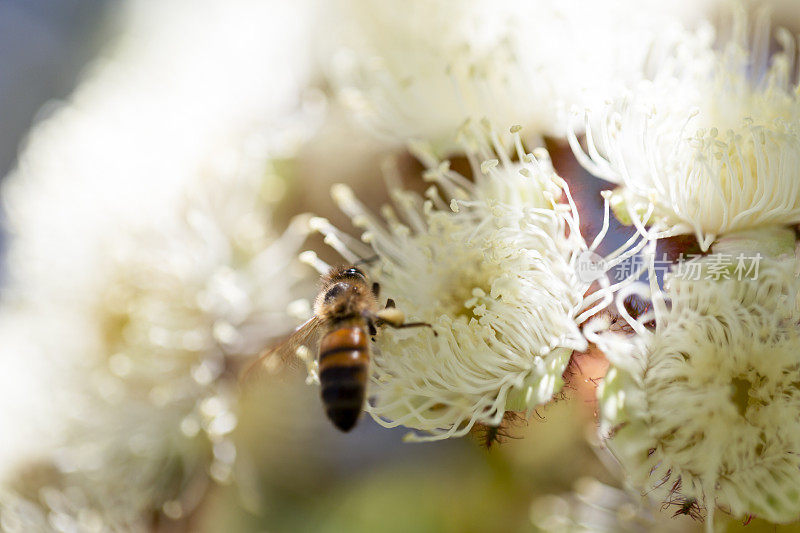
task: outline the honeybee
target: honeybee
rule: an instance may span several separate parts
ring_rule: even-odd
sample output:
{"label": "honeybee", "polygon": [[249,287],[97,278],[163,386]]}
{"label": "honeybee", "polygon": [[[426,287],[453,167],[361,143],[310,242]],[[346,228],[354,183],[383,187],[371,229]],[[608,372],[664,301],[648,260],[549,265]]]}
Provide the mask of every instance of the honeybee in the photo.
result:
{"label": "honeybee", "polygon": [[327,416],[340,431],[347,432],[355,426],[364,405],[370,362],[370,348],[368,337],[374,337],[381,326],[388,326],[396,328],[432,327],[424,322],[406,323],[403,312],[396,308],[393,300],[389,299],[384,309],[379,309],[378,300],[380,288],[378,283],[370,284],[364,272],[355,266],[333,268],[321,278],[321,289],[314,302],[314,316],[299,327],[284,341],[265,351],[256,361],[247,372],[262,365],[291,361],[300,346],[317,347],[317,357],[322,400]]}

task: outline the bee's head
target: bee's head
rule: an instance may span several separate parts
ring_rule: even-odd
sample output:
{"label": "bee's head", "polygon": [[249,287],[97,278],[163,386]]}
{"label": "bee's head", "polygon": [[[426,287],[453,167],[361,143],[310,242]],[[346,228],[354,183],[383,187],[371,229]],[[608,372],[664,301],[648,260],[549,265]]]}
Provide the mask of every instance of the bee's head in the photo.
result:
{"label": "bee's head", "polygon": [[340,315],[356,313],[358,308],[366,304],[365,299],[371,297],[366,274],[358,268],[350,266],[332,269],[322,280],[322,289],[316,301],[317,314],[324,312]]}

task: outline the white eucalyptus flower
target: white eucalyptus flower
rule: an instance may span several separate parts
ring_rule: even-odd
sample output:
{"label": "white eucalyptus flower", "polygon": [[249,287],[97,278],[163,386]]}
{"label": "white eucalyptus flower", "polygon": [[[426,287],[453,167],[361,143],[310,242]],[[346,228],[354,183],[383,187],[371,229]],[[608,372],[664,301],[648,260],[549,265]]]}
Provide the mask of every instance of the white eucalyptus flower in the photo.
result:
{"label": "white eucalyptus flower", "polygon": [[[730,277],[718,277],[719,252],[683,265],[668,277],[667,304],[660,292],[654,291],[653,312],[630,322],[638,334],[634,337],[586,334],[604,350],[612,365],[599,389],[601,426],[610,447],[637,487],[670,503],[675,497],[694,498],[708,514],[708,531],[712,531],[714,511],[717,507],[737,517],[754,515],[776,523],[796,520],[800,514],[800,424],[796,415],[800,406],[800,328],[800,284],[797,257],[760,257],[756,279],[734,277],[735,266],[721,270]],[[642,326],[655,318],[655,330]],[[699,277],[687,275],[695,264]],[[617,295],[618,302],[627,295],[625,290]]]}
{"label": "white eucalyptus flower", "polygon": [[[48,490],[70,510],[95,513],[112,529],[144,528],[143,518],[158,509],[175,519],[192,510],[209,473],[216,481],[229,482],[236,453],[230,434],[237,424],[235,400],[237,358],[254,355],[274,337],[292,326],[286,310],[299,276],[292,259],[305,234],[302,220],[276,241],[266,221],[269,203],[260,195],[265,181],[260,173],[242,175],[220,175],[198,179],[184,197],[157,226],[114,235],[106,244],[107,257],[94,256],[94,284],[71,288],[85,293],[79,301],[55,293],[52,301],[27,301],[38,292],[26,295],[20,287],[4,313],[15,313],[14,321],[23,323],[28,351],[10,353],[6,346],[5,357],[35,357],[38,365],[51,365],[36,377],[58,387],[43,389],[36,422],[54,425],[47,432],[56,446],[26,459],[51,465],[59,475]],[[50,515],[67,513],[71,519],[79,519],[46,499],[39,501]]]}
{"label": "white eucalyptus flower", "polygon": [[383,137],[404,142],[412,138],[441,143],[445,151],[456,145],[451,134],[470,116],[487,116],[500,126],[509,127],[530,107],[525,98],[530,89],[517,66],[517,61],[507,26],[513,22],[506,8],[480,1],[410,2],[401,4],[348,0],[337,3],[344,30],[334,48],[332,78],[342,99],[363,124]]}
{"label": "white eucalyptus flower", "polygon": [[[587,152],[580,147],[574,131],[570,136],[572,148],[584,166],[597,176],[619,185],[614,197],[615,212],[622,221],[635,224],[642,234],[646,234],[645,225],[653,225],[655,235],[694,233],[705,251],[718,236],[768,225],[788,225],[800,222],[800,97],[794,80],[796,40],[783,28],[771,35],[768,16],[762,13],[748,32],[745,14],[737,11],[732,36],[719,51],[712,48],[709,30],[683,34],[666,45],[654,46],[647,78],[603,105],[586,111]],[[782,48],[777,53],[769,54],[770,39],[774,37]]]}
{"label": "white eucalyptus flower", "polygon": [[[24,398],[5,396],[19,393],[19,386],[1,387],[5,405],[19,406],[19,411],[1,418],[4,447],[0,517],[4,531],[150,531],[155,517],[181,518],[190,514],[210,481],[229,482],[237,452],[230,435],[237,424],[235,391],[238,358],[255,355],[269,340],[292,326],[286,311],[304,271],[295,261],[298,246],[306,234],[307,220],[296,220],[282,236],[271,227],[271,213],[288,177],[282,164],[298,141],[283,129],[282,116],[296,113],[290,93],[269,93],[280,67],[268,56],[292,43],[294,21],[278,15],[281,2],[228,2],[174,2],[150,12],[140,4],[117,49],[96,66],[68,102],[33,130],[17,169],[4,185],[9,227],[8,280],[0,313],[0,358],[16,371],[1,378],[36,385]],[[13,425],[22,419],[39,430],[17,431]]]}
{"label": "white eucalyptus flower", "polygon": [[[79,287],[91,282],[92,268],[84,268],[79,259],[100,254],[114,228],[136,227],[143,221],[152,225],[184,195],[186,184],[202,173],[231,170],[236,165],[259,165],[266,151],[275,156],[289,155],[318,118],[311,112],[305,121],[297,121],[299,95],[309,68],[303,52],[309,29],[303,0],[294,9],[277,0],[179,1],[159,3],[135,0],[125,6],[127,15],[119,40],[88,69],[85,77],[66,103],[56,108],[34,127],[20,155],[18,167],[3,182],[3,198],[11,233],[25,235],[10,249],[10,275],[30,287],[45,287],[54,283],[64,289],[61,279],[53,275],[53,264],[57,263],[60,274]],[[286,184],[269,172],[262,191],[277,201]],[[298,49],[297,55],[285,54],[285,49]],[[75,216],[85,211],[93,216]]]}
{"label": "white eucalyptus flower", "polygon": [[658,2],[644,7],[641,2],[601,2],[573,0],[559,2],[503,0],[499,2],[480,0],[413,1],[400,3],[341,0],[331,12],[340,30],[328,47],[333,53],[331,77],[338,94],[362,123],[383,137],[404,142],[414,139],[432,142],[439,153],[460,149],[452,134],[467,119],[489,118],[500,130],[521,123],[527,134],[537,138],[543,135],[565,136],[568,117],[566,111],[573,105],[586,106],[619,80],[628,78],[642,59],[652,33],[667,28],[671,13]]}
{"label": "white eucalyptus flower", "polygon": [[[384,330],[378,337],[368,411],[376,421],[387,427],[403,425],[429,434],[422,439],[437,439],[463,435],[476,423],[498,425],[506,410],[527,411],[550,400],[562,388],[562,374],[573,351],[587,348],[578,326],[599,299],[584,299],[592,280],[583,281],[575,270],[579,255],[589,249],[579,232],[577,213],[565,182],[555,174],[548,156],[542,148],[534,156],[523,153],[518,133],[514,135],[519,161],[507,158],[501,139],[490,132],[489,137],[470,135],[465,146],[472,165],[473,181],[451,170],[447,162],[431,166],[425,176],[440,188],[430,187],[425,199],[389,184],[395,208],[385,207],[382,220],[368,212],[345,185],[335,187],[332,194],[344,212],[362,229],[365,245],[339,231],[324,220],[316,219],[314,225],[348,262],[378,255],[370,270],[385,295],[391,297],[410,320],[431,323],[431,329]],[[437,162],[429,152],[420,155],[429,164]]]}

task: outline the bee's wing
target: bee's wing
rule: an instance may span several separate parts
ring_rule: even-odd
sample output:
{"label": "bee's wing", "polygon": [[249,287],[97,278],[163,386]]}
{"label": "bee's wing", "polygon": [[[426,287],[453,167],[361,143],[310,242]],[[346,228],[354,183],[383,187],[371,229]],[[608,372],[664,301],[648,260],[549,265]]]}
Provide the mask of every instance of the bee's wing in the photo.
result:
{"label": "bee's wing", "polygon": [[265,374],[274,374],[284,367],[295,368],[299,366],[300,361],[296,351],[303,346],[313,351],[316,347],[317,341],[322,331],[320,327],[321,323],[318,317],[314,316],[301,325],[293,332],[277,342],[272,346],[261,353],[253,363],[249,365],[241,378],[242,383],[250,382]]}

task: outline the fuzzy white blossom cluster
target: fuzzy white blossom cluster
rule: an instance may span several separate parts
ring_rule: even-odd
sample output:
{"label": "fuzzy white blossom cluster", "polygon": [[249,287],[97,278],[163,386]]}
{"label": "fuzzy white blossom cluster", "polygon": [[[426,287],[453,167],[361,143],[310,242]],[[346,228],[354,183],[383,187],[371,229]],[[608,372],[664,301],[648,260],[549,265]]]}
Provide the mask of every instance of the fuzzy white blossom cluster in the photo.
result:
{"label": "fuzzy white blossom cluster", "polygon": [[486,2],[470,0],[467,5],[452,1],[392,3],[344,0],[335,4],[343,26],[341,34],[333,43],[332,77],[341,98],[363,124],[380,135],[403,142],[413,138],[439,143],[446,149],[454,147],[453,133],[466,118],[475,113],[487,114],[499,124],[508,127],[520,111],[520,105],[528,88],[522,76],[514,70],[517,64],[508,30],[513,21],[505,6],[493,6]]}
{"label": "fuzzy white blossom cluster", "polygon": [[486,126],[467,128],[464,141],[474,181],[450,169],[448,161],[440,162],[422,146],[416,146],[422,160],[430,164],[424,178],[434,183],[423,198],[405,190],[390,179],[393,206],[383,209],[383,220],[370,213],[344,185],[333,189],[334,200],[364,232],[361,243],[320,219],[313,224],[348,261],[378,255],[369,269],[383,290],[411,320],[428,322],[433,330],[386,330],[377,338],[371,394],[375,399],[367,409],[377,422],[388,427],[402,425],[431,434],[426,439],[463,435],[476,424],[498,426],[506,411],[530,411],[549,400],[563,387],[562,375],[573,351],[587,348],[577,324],[604,304],[599,291],[594,298],[585,298],[592,281],[581,279],[575,268],[580,255],[589,249],[580,233],[578,215],[565,182],[556,174],[545,149],[526,155],[515,127],[516,161],[506,155],[501,138]]}
{"label": "fuzzy white blossom cluster", "polygon": [[564,2],[501,0],[378,2],[339,0],[331,14],[339,27],[327,46],[332,52],[330,73],[338,94],[364,125],[383,137],[403,142],[414,139],[431,142],[439,153],[460,150],[453,134],[466,119],[488,118],[501,130],[520,123],[528,136],[538,139],[543,135],[565,136],[570,106],[584,106],[597,101],[622,80],[634,79],[636,67],[641,61],[652,32],[681,15],[680,2],[670,8],[656,2],[596,2],[588,0],[571,0]]}
{"label": "fuzzy white blossom cluster", "polygon": [[[676,271],[668,278],[666,295],[654,294],[654,312],[631,322],[639,333],[633,340],[602,334],[597,340],[613,365],[599,389],[602,431],[610,438],[609,445],[631,475],[635,484],[661,495],[666,502],[674,494],[696,499],[712,516],[715,506],[739,518],[751,514],[775,522],[793,521],[800,515],[800,465],[797,452],[800,448],[800,426],[795,415],[800,401],[800,328],[800,280],[797,274],[800,261],[793,255],[762,259],[757,280],[716,280],[704,282],[682,278]],[[695,261],[704,269],[713,263],[713,255]],[[642,322],[655,319],[655,330],[647,329]]]}
{"label": "fuzzy white blossom cluster", "polygon": [[763,12],[749,29],[745,13],[737,10],[731,37],[718,50],[712,46],[712,32],[706,27],[694,33],[680,32],[654,45],[645,79],[607,101],[606,105],[586,110],[586,152],[581,148],[574,132],[569,137],[575,153],[590,172],[619,186],[612,201],[618,217],[646,235],[645,225],[652,225],[654,233],[662,236],[683,233],[694,234],[705,251],[718,236],[767,225],[790,225],[800,222],[800,102],[796,79],[796,39],[782,27],[773,35],[781,49],[770,55],[770,18]]}
{"label": "fuzzy white blossom cluster", "polygon": [[[768,14],[762,11],[752,20],[737,6],[730,34],[715,44],[708,28],[656,42],[640,81],[599,108],[585,109],[585,150],[574,131],[569,140],[582,165],[597,176],[618,185],[610,201],[621,222],[634,225],[654,253],[656,240],[676,234],[693,234],[707,256],[673,266],[663,292],[658,288],[652,255],[649,292],[652,308],[641,316],[630,316],[623,302],[629,295],[641,292],[636,285],[617,294],[617,308],[633,329],[631,337],[607,332],[608,323],[598,319],[584,329],[588,338],[601,348],[612,365],[599,389],[601,432],[637,487],[665,502],[683,501],[694,514],[707,516],[707,529],[712,532],[717,509],[739,518],[754,516],[780,524],[800,518],[800,427],[796,422],[800,360],[800,286],[794,227],[800,220],[800,102],[796,76],[796,39],[783,28],[772,34]],[[743,260],[752,274],[743,276],[731,258]]]}
{"label": "fuzzy white blossom cluster", "polygon": [[[170,3],[154,12],[138,3],[128,6],[127,28],[111,56],[98,62],[70,100],[35,128],[4,191],[9,230],[8,277],[0,319],[3,336],[2,359],[14,368],[7,393],[29,386],[18,410],[2,415],[4,445],[0,521],[5,531],[146,531],[160,520],[187,518],[201,499],[210,481],[229,482],[237,452],[230,435],[236,426],[236,377],[241,364],[293,324],[286,311],[305,272],[295,255],[306,233],[306,221],[296,220],[282,236],[272,228],[272,209],[287,185],[290,155],[303,132],[283,117],[295,111],[301,78],[291,66],[269,58],[280,47],[304,38],[304,30],[279,3],[239,2]],[[288,70],[281,86],[275,84],[275,71]]]}
{"label": "fuzzy white blossom cluster", "polygon": [[[28,460],[48,463],[60,476],[44,485],[50,496],[41,500],[52,520],[79,521],[82,514],[95,513],[107,528],[144,529],[147,510],[160,509],[172,519],[191,513],[209,476],[220,482],[229,482],[237,452],[229,434],[236,426],[235,398],[238,358],[250,357],[292,324],[284,312],[293,292],[293,256],[305,234],[300,223],[276,240],[265,219],[269,202],[259,195],[265,179],[259,174],[230,175],[219,172],[213,180],[197,180],[180,205],[174,206],[172,220],[162,220],[158,226],[118,235],[106,248],[107,258],[95,257],[94,285],[82,287],[87,295],[79,302],[50,302],[52,308],[42,314],[36,302],[19,301],[13,312],[28,313],[33,351],[7,355],[46,358],[51,362],[51,382],[61,384],[47,396],[55,423],[54,449]],[[7,529],[23,531],[30,527],[24,508],[16,507],[21,522],[15,524],[13,511],[7,518]],[[59,329],[49,328],[56,319],[67,321]]]}

